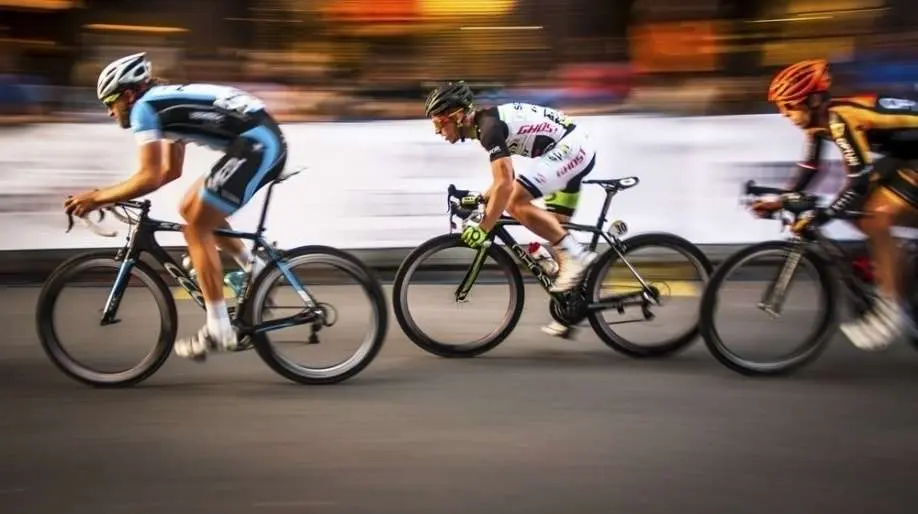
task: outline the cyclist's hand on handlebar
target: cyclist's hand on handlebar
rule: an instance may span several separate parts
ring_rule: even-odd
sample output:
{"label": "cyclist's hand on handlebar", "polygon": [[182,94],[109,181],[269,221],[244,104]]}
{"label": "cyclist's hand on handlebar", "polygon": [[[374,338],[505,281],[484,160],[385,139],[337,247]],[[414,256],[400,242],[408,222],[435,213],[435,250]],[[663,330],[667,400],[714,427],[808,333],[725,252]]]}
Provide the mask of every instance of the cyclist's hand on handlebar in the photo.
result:
{"label": "cyclist's hand on handlebar", "polygon": [[759,200],[753,203],[750,207],[755,216],[762,218],[766,218],[782,208],[782,200],[780,199],[768,200]]}
{"label": "cyclist's hand on handlebar", "polygon": [[822,208],[817,208],[800,215],[790,227],[790,231],[798,235],[802,234],[808,227],[813,226],[817,227],[831,220],[830,212],[826,209]]}
{"label": "cyclist's hand on handlebar", "polygon": [[101,204],[96,200],[97,190],[84,192],[74,196],[68,197],[64,204],[65,208],[65,212],[69,215],[74,215],[79,217],[83,217],[90,212],[98,208]]}

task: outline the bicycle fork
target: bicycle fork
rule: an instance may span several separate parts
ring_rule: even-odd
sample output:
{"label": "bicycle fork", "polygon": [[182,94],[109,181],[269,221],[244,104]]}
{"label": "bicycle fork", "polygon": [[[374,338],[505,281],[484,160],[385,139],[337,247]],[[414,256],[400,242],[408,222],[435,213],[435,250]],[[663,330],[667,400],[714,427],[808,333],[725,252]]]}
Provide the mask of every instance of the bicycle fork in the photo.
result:
{"label": "bicycle fork", "polygon": [[119,323],[122,320],[115,318],[122,298],[127,285],[127,282],[135,262],[134,258],[126,258],[122,260],[118,273],[110,291],[102,312],[102,317],[100,321],[100,326],[106,326]]}
{"label": "bicycle fork", "polygon": [[793,276],[802,257],[802,250],[791,250],[784,264],[775,280],[768,286],[761,300],[758,304],[758,308],[768,314],[773,318],[780,316],[787,293],[789,291],[790,281]]}

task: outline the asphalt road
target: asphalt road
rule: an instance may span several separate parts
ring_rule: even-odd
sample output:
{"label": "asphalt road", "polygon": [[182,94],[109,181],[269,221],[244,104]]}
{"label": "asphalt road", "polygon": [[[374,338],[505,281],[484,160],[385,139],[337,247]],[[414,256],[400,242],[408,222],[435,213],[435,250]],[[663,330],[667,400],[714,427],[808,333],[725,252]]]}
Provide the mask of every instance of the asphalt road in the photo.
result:
{"label": "asphalt road", "polygon": [[[326,388],[294,385],[272,373],[253,352],[218,356],[200,365],[173,356],[155,377],[129,390],[95,390],[69,380],[50,364],[39,347],[33,323],[36,288],[0,289],[0,317],[5,334],[0,341],[0,511],[7,513],[248,513],[271,512],[373,514],[520,513],[706,513],[912,513],[918,500],[918,354],[905,344],[879,355],[859,353],[839,336],[822,359],[792,377],[766,380],[741,377],[718,365],[699,340],[685,352],[664,360],[634,360],[611,351],[587,329],[574,342],[550,338],[537,330],[546,317],[544,296],[531,286],[523,322],[507,342],[487,355],[472,360],[449,360],[427,355],[408,341],[393,318],[385,349],[367,370],[348,382]],[[127,358],[133,349],[127,340],[150,335],[154,310],[125,301],[122,332],[93,340],[108,359]],[[447,333],[462,334],[484,314],[464,305],[462,320],[428,290],[416,304]],[[790,339],[802,322],[762,326],[748,314],[735,314],[724,330],[741,335]],[[78,294],[60,323],[84,323],[85,328],[66,328],[65,333],[78,339],[95,330],[78,310],[94,305],[88,289]],[[189,301],[179,301],[181,335],[196,330],[204,318]],[[675,318],[692,316],[693,297],[688,293],[669,305]],[[477,296],[493,303],[493,290],[480,289]]]}

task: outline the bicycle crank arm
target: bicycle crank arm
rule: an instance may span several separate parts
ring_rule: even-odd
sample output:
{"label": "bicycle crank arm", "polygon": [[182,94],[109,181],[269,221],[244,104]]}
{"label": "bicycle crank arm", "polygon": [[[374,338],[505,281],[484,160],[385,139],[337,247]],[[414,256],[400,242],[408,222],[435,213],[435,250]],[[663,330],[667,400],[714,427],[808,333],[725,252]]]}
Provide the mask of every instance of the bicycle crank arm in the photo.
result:
{"label": "bicycle crank arm", "polygon": [[318,312],[312,311],[305,311],[295,315],[266,322],[254,327],[245,327],[240,330],[239,335],[241,337],[261,334],[272,331],[313,322],[320,317]]}
{"label": "bicycle crank arm", "polygon": [[643,292],[639,292],[626,295],[621,295],[605,297],[597,301],[586,305],[586,311],[594,312],[614,309],[622,313],[625,307],[639,306],[644,307],[648,306],[651,302],[644,297]]}

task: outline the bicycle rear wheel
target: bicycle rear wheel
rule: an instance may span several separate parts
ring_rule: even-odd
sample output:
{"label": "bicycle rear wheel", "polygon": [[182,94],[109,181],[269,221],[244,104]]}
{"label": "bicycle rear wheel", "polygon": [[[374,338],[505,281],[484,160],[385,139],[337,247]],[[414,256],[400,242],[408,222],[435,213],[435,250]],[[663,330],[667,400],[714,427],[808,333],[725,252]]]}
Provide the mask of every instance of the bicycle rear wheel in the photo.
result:
{"label": "bicycle rear wheel", "polygon": [[[819,254],[790,242],[782,241],[771,241],[750,246],[732,255],[722,263],[712,277],[702,297],[701,308],[701,333],[707,347],[716,359],[731,370],[747,376],[770,376],[787,374],[813,361],[824,351],[831,338],[837,315],[837,286],[829,271],[830,263]],[[719,326],[714,318],[720,306],[736,310],[744,301],[757,303],[758,310],[769,314],[774,318],[787,315],[795,331],[806,326],[805,312],[815,304],[816,310],[815,320],[802,342],[783,354],[775,357],[747,356],[760,350],[769,350],[788,339],[787,332],[779,326],[759,326],[764,315],[738,317],[732,315],[733,327]],[[741,337],[768,333],[768,342],[749,351],[740,352],[738,341]],[[782,291],[781,276],[786,278],[786,294],[796,293],[800,301],[774,303],[773,289]],[[724,299],[727,280],[733,276],[741,277],[740,286],[734,288],[741,293],[735,299]],[[775,256],[768,263],[776,266],[749,267],[742,275],[738,270],[752,260],[768,254]],[[791,283],[801,268],[808,271],[815,283],[802,282],[800,286]],[[806,295],[805,287],[813,291]],[[727,331],[735,332],[725,337]]]}
{"label": "bicycle rear wheel", "polygon": [[[311,335],[285,336],[285,341],[293,344],[284,345],[278,330],[252,335],[252,342],[259,356],[273,371],[293,382],[310,385],[334,384],[352,378],[366,368],[382,349],[388,329],[388,310],[383,290],[375,273],[357,258],[348,253],[331,247],[314,245],[296,248],[283,253],[284,266],[303,287],[308,287],[311,294],[329,315],[329,324],[321,326],[314,340]],[[351,291],[342,291],[341,286],[345,279],[355,280],[369,305],[368,318],[371,326],[364,334],[357,349],[343,361],[317,366],[299,364],[280,351],[281,347],[308,346],[312,349],[338,349],[341,345],[320,342],[340,319],[354,319],[355,303],[360,298]],[[279,313],[278,319],[296,314],[284,308],[304,311],[305,305],[276,262],[256,276],[249,299],[239,316],[247,326],[256,327],[266,322],[266,314]],[[322,264],[330,267],[332,271],[321,273],[299,269],[308,264]],[[285,326],[310,330],[313,324]]]}
{"label": "bicycle rear wheel", "polygon": [[[97,387],[123,387],[135,385],[148,378],[160,368],[168,358],[175,341],[177,330],[177,318],[176,307],[168,288],[165,283],[150,266],[141,261],[134,261],[126,270],[126,275],[119,275],[123,262],[115,260],[110,251],[85,254],[73,258],[60,265],[46,281],[38,298],[36,313],[36,329],[43,349],[54,365],[71,378],[82,383]],[[96,304],[81,297],[81,304],[90,303],[100,315],[97,321],[101,321],[101,313],[104,308],[106,294],[121,300],[128,296],[132,296],[141,288],[148,290],[152,295],[152,303],[158,311],[158,316],[153,316],[152,326],[157,332],[155,345],[135,364],[108,372],[84,363],[62,344],[59,332],[58,302],[65,288],[70,285],[81,286],[77,294],[85,295],[92,292],[102,292]],[[112,335],[105,335],[99,344],[117,344],[118,340],[111,340]],[[100,271],[118,275],[115,280],[99,277]],[[146,306],[140,311],[146,320],[150,311]],[[67,336],[79,336],[71,329],[62,332]],[[112,331],[122,328],[121,322],[110,326]],[[123,319],[126,315],[123,305],[120,310]],[[133,330],[139,334],[149,330]],[[116,348],[120,353],[124,351],[120,346]]]}
{"label": "bicycle rear wheel", "polygon": [[[705,254],[693,243],[674,234],[662,233],[649,233],[635,236],[623,241],[624,246],[623,259],[612,248],[597,259],[585,284],[588,298],[595,302],[611,293],[616,295],[642,292],[642,287],[635,274],[658,292],[662,306],[648,305],[649,318],[638,306],[625,307],[624,311],[636,314],[632,320],[621,320],[624,314],[611,310],[590,312],[589,320],[594,331],[607,346],[623,354],[636,358],[662,357],[674,354],[687,347],[698,336],[699,326],[697,307],[701,293],[713,270],[713,266]],[[663,328],[664,335],[656,334],[648,335],[653,328]],[[666,312],[666,321],[655,320],[659,312]],[[614,265],[621,265],[616,271]],[[633,326],[635,330],[627,330]]]}

